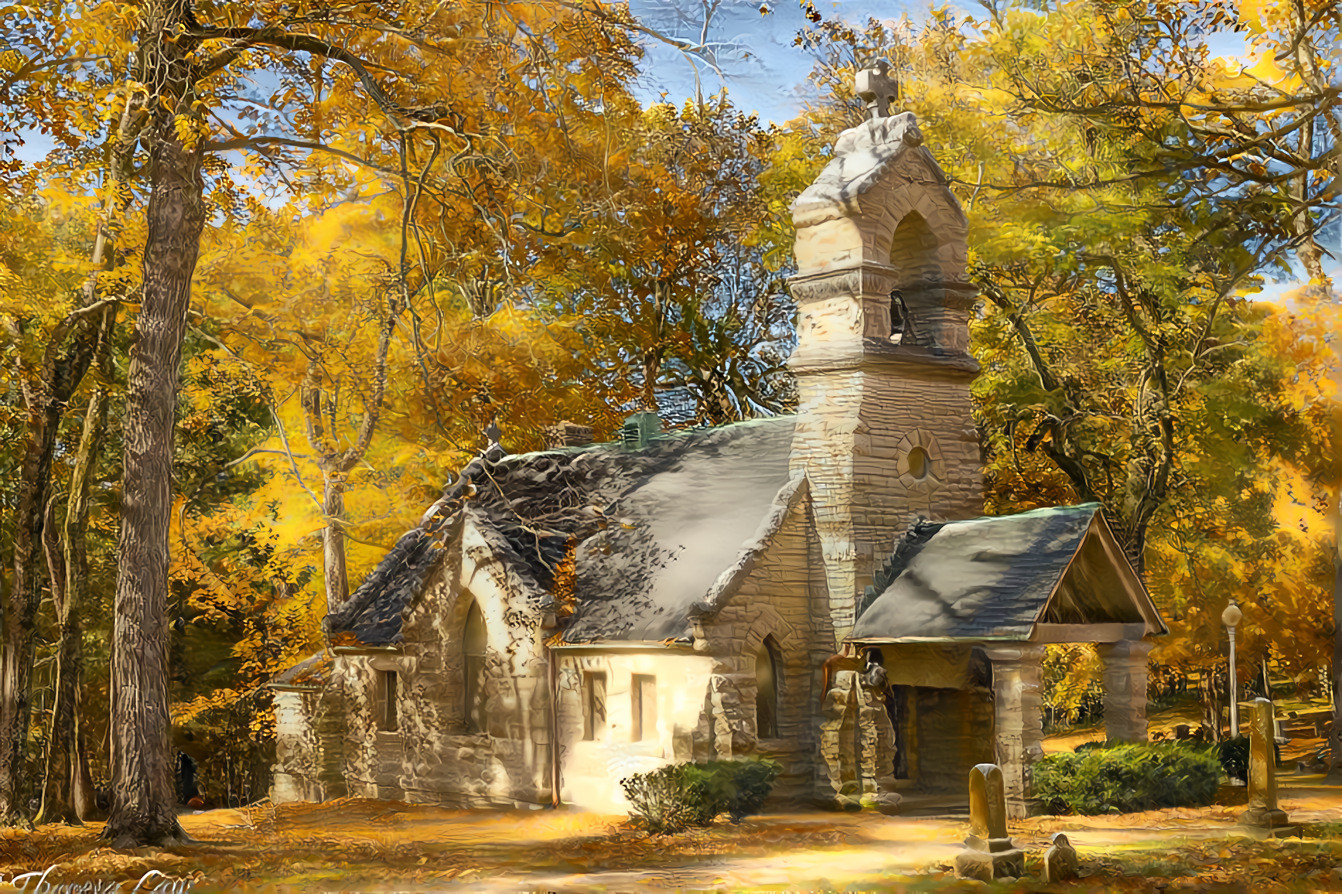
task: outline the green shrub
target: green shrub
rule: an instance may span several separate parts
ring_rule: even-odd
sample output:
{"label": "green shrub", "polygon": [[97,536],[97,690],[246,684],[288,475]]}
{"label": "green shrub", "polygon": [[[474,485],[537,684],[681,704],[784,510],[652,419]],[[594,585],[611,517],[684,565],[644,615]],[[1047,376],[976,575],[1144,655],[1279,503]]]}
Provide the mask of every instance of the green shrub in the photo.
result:
{"label": "green shrub", "polygon": [[669,834],[681,831],[693,825],[707,826],[720,814],[726,811],[734,823],[758,811],[766,799],[781,768],[773,761],[741,760],[669,765],[647,773],[636,774],[620,781],[632,813],[651,834]]}
{"label": "green shrub", "polygon": [[699,775],[690,771],[692,765],[679,764],[665,766],[649,772],[636,774],[621,780],[621,785],[635,815],[651,834],[668,834],[678,832],[697,824],[703,824],[702,816],[710,803],[702,779]]}
{"label": "green shrub", "polygon": [[776,762],[764,760],[742,760],[738,761],[715,761],[696,766],[704,767],[711,778],[710,788],[722,798],[720,812],[727,812],[733,823],[739,823],[742,818],[757,813],[764,804],[781,769]]}
{"label": "green shrub", "polygon": [[1213,802],[1216,797],[1221,768],[1216,756],[1207,751],[1168,744],[1130,744],[1046,756],[1033,767],[1034,793],[1048,812],[1086,814],[1123,813],[1177,806],[1204,806]]}

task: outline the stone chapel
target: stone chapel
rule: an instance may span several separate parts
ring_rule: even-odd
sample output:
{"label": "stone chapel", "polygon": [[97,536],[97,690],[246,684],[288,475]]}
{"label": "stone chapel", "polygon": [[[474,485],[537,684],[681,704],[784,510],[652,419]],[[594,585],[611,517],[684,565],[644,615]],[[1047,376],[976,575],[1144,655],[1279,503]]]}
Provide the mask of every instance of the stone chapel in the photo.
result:
{"label": "stone chapel", "polygon": [[497,443],[470,464],[358,588],[344,611],[327,619],[331,647],[274,678],[279,734],[273,800],[322,800],[346,795],[467,806],[568,805],[606,811],[622,809],[621,778],[671,762],[759,756],[784,766],[773,797],[795,803],[897,810],[901,790],[964,792],[969,768],[988,760],[1002,766],[1012,814],[1031,810],[1031,762],[1041,754],[1040,662],[1048,642],[1096,642],[1103,658],[1107,733],[1111,739],[1145,740],[1147,638],[1166,632],[1155,606],[1093,503],[984,518],[980,446],[971,412],[970,384],[980,367],[969,353],[968,323],[976,292],[966,277],[966,219],[910,112],[890,115],[878,96],[869,119],[841,134],[827,168],[794,202],[798,341],[791,363],[800,391],[796,415],[665,434],[650,413],[631,418],[618,441],[508,456]]}

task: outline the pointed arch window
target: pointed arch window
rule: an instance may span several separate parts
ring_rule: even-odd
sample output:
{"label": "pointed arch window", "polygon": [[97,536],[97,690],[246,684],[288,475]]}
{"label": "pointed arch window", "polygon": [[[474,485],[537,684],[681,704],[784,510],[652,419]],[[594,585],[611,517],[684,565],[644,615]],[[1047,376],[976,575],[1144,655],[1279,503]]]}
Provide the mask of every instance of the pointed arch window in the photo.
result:
{"label": "pointed arch window", "polygon": [[756,697],[757,737],[761,739],[779,738],[778,724],[779,704],[779,673],[780,663],[776,639],[771,635],[765,637],[756,656],[755,665],[757,690]]}
{"label": "pointed arch window", "polygon": [[484,679],[487,637],[483,616],[477,604],[473,600],[467,612],[462,638],[464,658],[464,673],[463,714],[467,731],[477,732],[482,729],[481,721],[484,715]]}

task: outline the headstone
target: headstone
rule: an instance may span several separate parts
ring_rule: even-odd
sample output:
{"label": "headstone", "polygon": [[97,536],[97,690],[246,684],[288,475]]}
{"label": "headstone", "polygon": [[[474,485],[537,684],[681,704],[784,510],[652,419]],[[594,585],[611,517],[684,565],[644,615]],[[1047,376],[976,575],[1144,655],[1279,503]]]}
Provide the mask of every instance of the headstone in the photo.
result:
{"label": "headstone", "polygon": [[1241,827],[1252,835],[1279,837],[1298,833],[1298,828],[1288,822],[1287,814],[1279,808],[1277,800],[1276,771],[1272,703],[1266,699],[1260,698],[1254,701],[1250,710],[1250,749],[1248,775],[1248,808],[1241,816]]}
{"label": "headstone", "polygon": [[1024,875],[1024,853],[1015,847],[1007,834],[1006,819],[1005,786],[1001,769],[994,764],[984,763],[971,768],[969,780],[970,816],[970,835],[965,839],[966,848],[955,859],[956,876],[987,881],[1004,877],[1020,877]]}
{"label": "headstone", "polygon": [[1077,853],[1063,832],[1055,832],[1051,839],[1052,843],[1044,857],[1044,881],[1050,884],[1076,878],[1078,874],[1079,864]]}

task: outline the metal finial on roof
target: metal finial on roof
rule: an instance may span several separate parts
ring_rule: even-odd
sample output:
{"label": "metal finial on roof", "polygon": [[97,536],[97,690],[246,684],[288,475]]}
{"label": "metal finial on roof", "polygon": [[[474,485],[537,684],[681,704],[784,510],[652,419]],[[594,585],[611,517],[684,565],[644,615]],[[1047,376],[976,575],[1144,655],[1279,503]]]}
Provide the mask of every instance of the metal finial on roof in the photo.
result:
{"label": "metal finial on roof", "polygon": [[889,75],[890,65],[886,59],[880,59],[870,68],[857,72],[855,83],[855,91],[857,96],[866,102],[869,120],[889,117],[893,114],[892,105],[900,100],[900,86],[897,79]]}

